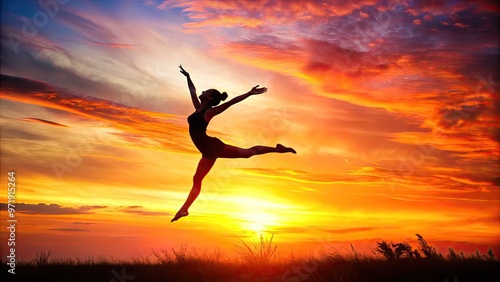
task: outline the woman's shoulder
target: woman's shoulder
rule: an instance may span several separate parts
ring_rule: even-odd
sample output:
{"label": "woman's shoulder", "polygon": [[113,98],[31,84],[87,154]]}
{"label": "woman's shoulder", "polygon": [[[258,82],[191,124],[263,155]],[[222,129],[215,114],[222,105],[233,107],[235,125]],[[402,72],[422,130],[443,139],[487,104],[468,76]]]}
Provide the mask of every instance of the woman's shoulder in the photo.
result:
{"label": "woman's shoulder", "polygon": [[201,119],[201,117],[208,123],[214,115],[210,113],[211,106],[203,109],[199,109],[194,112],[189,116],[188,117],[188,121],[190,121],[196,119]]}

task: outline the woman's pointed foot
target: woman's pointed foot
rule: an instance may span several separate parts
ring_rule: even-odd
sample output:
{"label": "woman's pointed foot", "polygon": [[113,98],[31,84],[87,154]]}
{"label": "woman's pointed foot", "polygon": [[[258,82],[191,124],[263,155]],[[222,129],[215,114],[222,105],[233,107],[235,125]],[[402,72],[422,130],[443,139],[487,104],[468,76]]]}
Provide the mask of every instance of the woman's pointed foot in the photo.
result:
{"label": "woman's pointed foot", "polygon": [[286,147],[281,144],[277,144],[276,147],[279,151],[280,152],[284,153],[289,152],[296,154],[296,152],[293,148],[289,147]]}
{"label": "woman's pointed foot", "polygon": [[188,211],[184,210],[179,210],[175,216],[171,221],[172,222],[176,221],[181,218],[189,215]]}

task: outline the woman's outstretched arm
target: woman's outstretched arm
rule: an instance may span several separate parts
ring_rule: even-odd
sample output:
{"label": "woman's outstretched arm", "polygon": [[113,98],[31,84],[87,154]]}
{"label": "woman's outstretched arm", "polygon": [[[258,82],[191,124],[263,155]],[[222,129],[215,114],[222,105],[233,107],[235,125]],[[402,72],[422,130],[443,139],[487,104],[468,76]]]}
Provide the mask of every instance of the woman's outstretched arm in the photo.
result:
{"label": "woman's outstretched arm", "polygon": [[196,93],[196,89],[192,81],[188,72],[183,69],[182,65],[180,65],[179,68],[180,68],[180,72],[186,76],[187,78],[188,86],[191,96],[192,101],[195,108],[197,111],[200,107],[200,101],[199,101]]}
{"label": "woman's outstretched arm", "polygon": [[250,96],[260,94],[267,92],[267,88],[264,87],[258,88],[260,86],[258,85],[254,87],[250,90],[250,91],[244,94],[238,96],[232,99],[227,102],[222,104],[207,111],[207,114],[211,116],[210,118],[221,113],[231,106],[244,100]]}

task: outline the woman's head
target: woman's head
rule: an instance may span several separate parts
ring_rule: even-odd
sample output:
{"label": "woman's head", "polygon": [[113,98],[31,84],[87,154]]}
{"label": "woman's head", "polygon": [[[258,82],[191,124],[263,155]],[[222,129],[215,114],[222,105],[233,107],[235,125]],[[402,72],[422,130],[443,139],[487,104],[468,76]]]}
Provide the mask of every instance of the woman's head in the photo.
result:
{"label": "woman's head", "polygon": [[208,100],[210,105],[212,106],[216,106],[222,101],[226,100],[228,96],[229,95],[225,92],[220,93],[218,90],[214,89],[209,89],[207,90],[202,92],[202,95],[199,97],[201,101]]}

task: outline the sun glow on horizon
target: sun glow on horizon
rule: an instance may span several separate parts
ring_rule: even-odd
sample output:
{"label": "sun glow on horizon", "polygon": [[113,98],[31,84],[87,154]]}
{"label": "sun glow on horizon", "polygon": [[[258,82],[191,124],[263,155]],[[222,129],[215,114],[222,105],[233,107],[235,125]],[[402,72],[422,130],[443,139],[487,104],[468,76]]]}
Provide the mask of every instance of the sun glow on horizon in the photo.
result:
{"label": "sun glow on horizon", "polygon": [[274,213],[267,212],[263,211],[257,211],[253,210],[243,214],[241,218],[242,222],[241,225],[241,229],[253,231],[256,235],[260,236],[264,231],[268,231],[273,230],[274,227],[278,227],[283,224],[279,221],[279,217]]}

